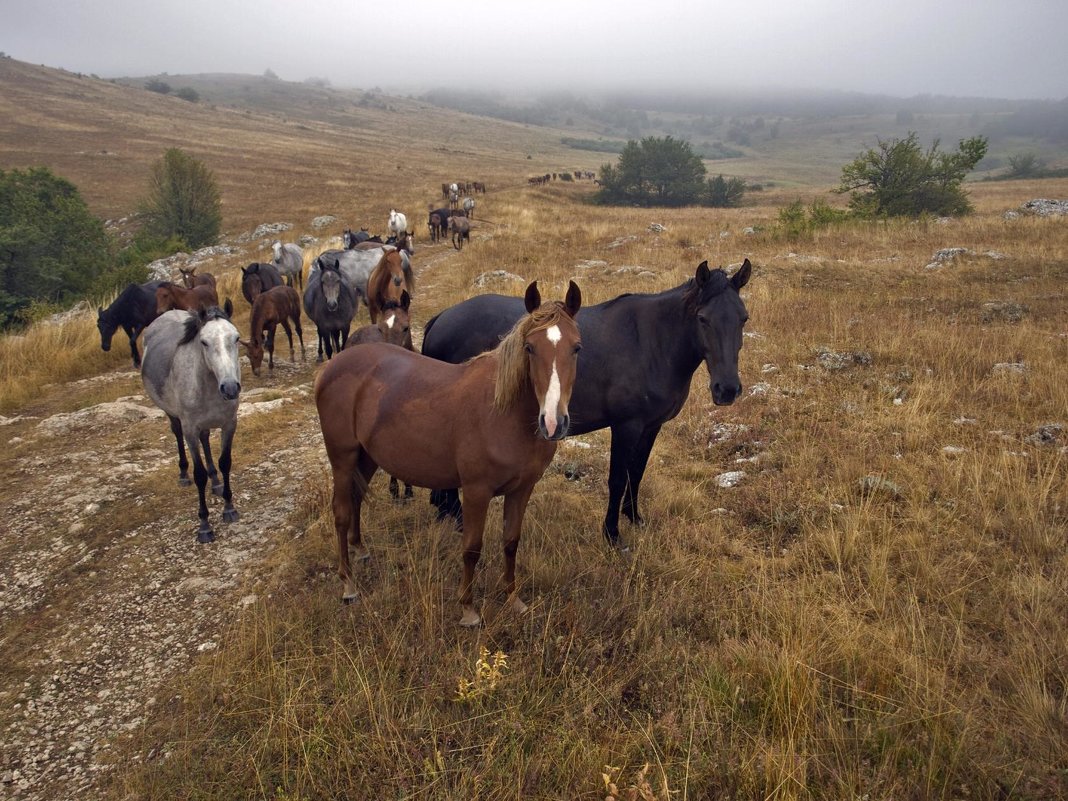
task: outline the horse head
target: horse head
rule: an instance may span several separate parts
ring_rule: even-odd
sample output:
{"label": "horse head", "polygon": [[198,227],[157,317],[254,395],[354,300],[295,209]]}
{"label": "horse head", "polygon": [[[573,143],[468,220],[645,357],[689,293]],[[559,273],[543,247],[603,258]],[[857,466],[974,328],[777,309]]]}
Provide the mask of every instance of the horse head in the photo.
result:
{"label": "horse head", "polygon": [[340,262],[336,259],[331,262],[321,262],[320,277],[320,286],[327,309],[332,312],[338,309],[342,278],[340,272]]}
{"label": "horse head", "polygon": [[743,341],[743,328],[748,318],[746,307],[739,293],[751,277],[752,265],[746,258],[741,267],[730,277],[722,269],[710,270],[706,260],[698,266],[693,283],[687,293],[687,308],[694,315],[697,328],[697,340],[710,376],[709,388],[715,405],[730,405],[741,393],[742,387],[738,371],[738,357]]}
{"label": "horse head", "polygon": [[[564,301],[542,303],[536,280],[528,286],[523,301],[529,315],[520,320],[499,347],[500,357],[494,403],[500,408],[508,405],[521,391],[523,384],[532,387],[539,406],[538,431],[541,438],[556,441],[566,437],[570,423],[568,405],[576,376],[578,352],[581,348],[581,337],[575,317],[581,305],[581,291],[571,280]],[[520,376],[518,380],[509,377],[509,373]]]}
{"label": "horse head", "polygon": [[384,303],[376,324],[385,342],[413,350],[410,332],[410,294],[403,290],[399,301],[389,300]]}
{"label": "horse head", "polygon": [[276,241],[272,244],[272,248],[275,262],[280,262],[282,257],[282,246],[280,241]]}
{"label": "horse head", "polygon": [[240,392],[240,364],[238,354],[239,332],[227,315],[232,312],[232,304],[228,299],[224,309],[213,307],[190,313],[186,319],[184,335],[179,344],[187,344],[199,339],[201,353],[208,369],[215,375],[221,395],[227,400],[236,400]]}
{"label": "horse head", "polygon": [[101,336],[101,347],[104,352],[109,352],[112,339],[119,325],[106,310],[101,307],[98,311],[97,326]]}
{"label": "horse head", "polygon": [[195,278],[196,266],[188,269],[179,267],[179,271],[184,285],[187,289],[192,289],[195,284]]}

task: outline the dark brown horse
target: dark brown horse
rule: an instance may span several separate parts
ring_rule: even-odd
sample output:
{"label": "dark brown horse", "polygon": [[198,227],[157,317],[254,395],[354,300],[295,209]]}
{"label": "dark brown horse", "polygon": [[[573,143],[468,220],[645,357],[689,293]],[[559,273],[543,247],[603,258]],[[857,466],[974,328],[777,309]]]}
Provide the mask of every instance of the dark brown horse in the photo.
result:
{"label": "dark brown horse", "polygon": [[205,310],[219,305],[216,291],[213,285],[203,284],[190,289],[171,283],[164,283],[156,291],[157,313],[162,314],[167,311],[176,309],[192,311]]}
{"label": "dark brown horse", "polygon": [[333,476],[333,509],[344,601],[357,597],[349,550],[360,560],[369,558],[361,537],[360,514],[368,484],[379,467],[409,483],[430,488],[462,487],[465,524],[463,538],[463,574],[459,595],[463,612],[460,625],[477,626],[481,619],[473,603],[473,576],[480,557],[487,509],[492,498],[503,494],[505,568],[499,586],[513,599],[512,604],[520,612],[526,607],[515,595],[515,559],[524,514],[530,495],[569,428],[568,404],[574,380],[581,337],[574,317],[581,305],[581,292],[572,281],[564,301],[543,304],[535,282],[528,286],[524,301],[527,312],[495,350],[459,366],[441,362],[390,345],[372,343],[344,351],[319,372],[315,386],[316,405]]}
{"label": "dark brown horse", "polygon": [[277,326],[281,325],[287,336],[292,361],[296,362],[290,320],[292,322],[302,349],[302,361],[305,357],[305,349],[300,321],[300,297],[292,286],[282,285],[270,289],[258,295],[253,304],[251,315],[251,335],[249,341],[241,343],[246,349],[254,375],[259,377],[265,349],[268,354],[268,362],[269,370],[273,370],[274,339]]}
{"label": "dark brown horse", "polygon": [[283,285],[283,279],[274,264],[253,262],[246,267],[241,268],[242,274],[242,294],[251,305],[261,293],[274,287]]}
{"label": "dark brown horse", "polygon": [[191,289],[199,285],[209,285],[216,288],[216,278],[210,273],[206,273],[196,274],[196,266],[188,269],[179,267],[179,271],[181,275],[183,284],[186,288]]}
{"label": "dark brown horse", "polygon": [[386,303],[392,301],[399,303],[404,292],[410,295],[414,294],[415,284],[414,274],[410,268],[405,269],[405,263],[400,250],[386,250],[378,264],[371,272],[368,278],[366,295],[371,322],[376,323]]}

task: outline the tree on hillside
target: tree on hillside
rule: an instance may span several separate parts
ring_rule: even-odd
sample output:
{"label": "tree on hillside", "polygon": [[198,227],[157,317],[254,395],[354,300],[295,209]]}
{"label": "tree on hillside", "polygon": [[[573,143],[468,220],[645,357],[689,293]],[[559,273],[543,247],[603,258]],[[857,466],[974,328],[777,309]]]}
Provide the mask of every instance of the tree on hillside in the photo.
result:
{"label": "tree on hillside", "polygon": [[58,303],[84,295],[99,275],[108,268],[112,250],[111,243],[100,220],[92,216],[74,185],[43,167],[0,172],[0,326],[8,326],[21,319],[25,309],[35,302]]}
{"label": "tree on hillside", "polygon": [[147,231],[159,237],[178,236],[192,249],[213,243],[218,236],[222,222],[220,194],[212,171],[202,162],[178,148],[171,148],[153,165],[148,196],[141,204],[141,211]]}
{"label": "tree on hillside", "polygon": [[182,87],[175,92],[175,96],[186,101],[195,103],[199,101],[199,94],[193,87]]}
{"label": "tree on hillside", "polygon": [[688,142],[668,136],[664,138],[647,137],[639,141],[630,140],[621,152],[617,165],[602,165],[599,176],[602,188],[598,195],[599,202],[611,204],[625,203],[642,205],[681,206],[698,202],[704,189],[705,168],[699,156],[693,152]]}
{"label": "tree on hillside", "polygon": [[736,177],[730,177],[726,178],[721,174],[708,179],[702,204],[713,207],[732,207],[740,205],[746,186],[744,179]]}
{"label": "tree on hillside", "polygon": [[980,136],[960,141],[956,152],[941,152],[937,138],[927,152],[921,149],[915,131],[903,139],[879,140],[878,147],[871,149],[843,168],[838,193],[851,193],[850,206],[855,213],[863,217],[917,216],[923,213],[942,215],[964,214],[972,210],[962,186],[964,178],[987,153],[987,139]]}
{"label": "tree on hillside", "polygon": [[172,87],[166,82],[159,79],[151,79],[144,84],[144,88],[151,91],[163,94],[168,94],[172,91]]}

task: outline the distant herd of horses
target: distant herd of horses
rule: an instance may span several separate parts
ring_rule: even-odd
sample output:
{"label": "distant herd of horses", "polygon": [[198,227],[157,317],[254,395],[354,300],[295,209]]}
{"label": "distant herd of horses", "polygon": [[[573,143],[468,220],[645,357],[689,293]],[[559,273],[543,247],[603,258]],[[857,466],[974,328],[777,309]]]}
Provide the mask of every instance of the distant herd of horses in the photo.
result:
{"label": "distant herd of horses", "polygon": [[[622,549],[619,514],[640,527],[639,488],[660,427],[682,411],[694,372],[705,362],[713,403],[729,406],[742,392],[737,363],[747,311],[739,293],[752,275],[748,258],[733,275],[700,262],[691,278],[673,289],[653,294],[628,294],[583,308],[580,288],[571,282],[563,298],[543,301],[535,280],[521,298],[484,293],[446,309],[426,322],[421,353],[413,348],[410,330],[415,287],[413,238],[404,215],[391,209],[386,240],[346,229],[342,249],[324,251],[313,260],[305,282],[302,250],[295,244],[275,242],[272,261],[242,267],[242,293],[251,306],[251,336],[245,341],[232,321],[232,301],[219,306],[214,276],[182,269],[182,285],[159,281],[130,285],[97,319],[104,351],[119,327],[126,332],[148,396],[167,414],[177,444],[180,484],[189,485],[189,450],[199,502],[198,542],[214,540],[206,499],[207,486],[224,500],[223,522],[238,520],[230,486],[231,452],[241,388],[239,346],[243,346],[258,377],[265,352],[272,370],[275,330],[284,328],[294,360],[293,331],[304,355],[301,308],[317,327],[320,359],[327,358],[315,381],[315,403],[332,472],[332,506],[344,602],[358,597],[351,561],[368,559],[359,519],[369,483],[380,467],[391,476],[390,495],[399,497],[398,479],[406,484],[405,497],[412,497],[412,486],[429,488],[440,520],[451,519],[462,532],[461,626],[476,626],[482,621],[473,600],[473,585],[490,499],[503,495],[505,566],[498,587],[517,611],[526,608],[515,592],[515,558],[527,502],[564,436],[611,429],[608,504],[601,532],[612,546]],[[213,462],[208,433],[217,427],[222,435],[218,466]],[[367,306],[370,322],[348,335],[361,301]],[[135,340],[143,329],[145,354],[141,359]]]}

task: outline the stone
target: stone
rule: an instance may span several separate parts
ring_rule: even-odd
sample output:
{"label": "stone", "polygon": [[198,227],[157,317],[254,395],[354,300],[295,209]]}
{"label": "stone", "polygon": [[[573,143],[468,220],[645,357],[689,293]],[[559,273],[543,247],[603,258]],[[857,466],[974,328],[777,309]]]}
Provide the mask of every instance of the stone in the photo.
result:
{"label": "stone", "polygon": [[732,488],[738,485],[745,478],[746,474],[744,471],[728,471],[717,475],[714,479],[714,483],[721,488]]}
{"label": "stone", "polygon": [[321,215],[314,218],[311,223],[312,227],[317,230],[321,229],[337,221],[337,218],[332,215]]}

